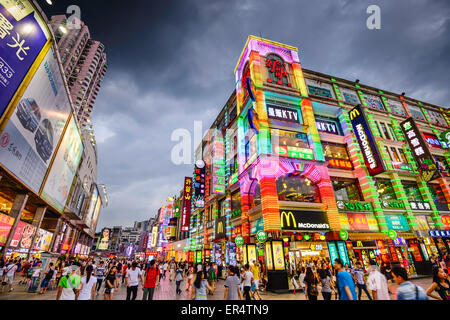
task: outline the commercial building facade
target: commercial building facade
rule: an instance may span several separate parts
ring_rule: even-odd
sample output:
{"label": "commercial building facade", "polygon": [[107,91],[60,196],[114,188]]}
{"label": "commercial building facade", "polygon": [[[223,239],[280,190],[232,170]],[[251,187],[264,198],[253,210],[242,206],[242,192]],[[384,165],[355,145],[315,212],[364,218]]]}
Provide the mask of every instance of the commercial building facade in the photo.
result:
{"label": "commercial building facade", "polygon": [[[55,36],[48,24],[48,20],[35,2],[22,0],[14,2],[17,6],[7,1],[0,1],[1,36],[0,41],[1,60],[12,68],[10,72],[2,73],[2,79],[8,78],[0,88],[1,102],[0,135],[2,142],[0,148],[0,205],[2,209],[0,216],[0,255],[8,257],[39,257],[42,252],[85,256],[89,254],[101,208],[106,205],[106,193],[104,187],[99,198],[97,187],[97,152],[91,136],[84,136],[77,118],[59,53],[60,49],[55,41]],[[23,30],[29,30],[25,42],[17,47],[8,46],[16,38],[22,36]]]}
{"label": "commercial building facade", "polygon": [[179,199],[180,215],[166,212],[162,220],[177,218],[180,231],[187,220],[189,234],[182,258],[192,262],[209,261],[227,264],[257,260],[273,275],[285,272],[305,260],[341,258],[345,263],[359,259],[367,267],[370,260],[403,264],[411,274],[430,274],[430,257],[449,252],[448,236],[450,228],[449,143],[446,133],[450,132],[449,114],[446,109],[397,94],[301,68],[297,48],[256,37],[250,36],[235,69],[236,88],[197,150],[196,159],[201,167],[195,166],[193,177],[185,179],[185,187]]}

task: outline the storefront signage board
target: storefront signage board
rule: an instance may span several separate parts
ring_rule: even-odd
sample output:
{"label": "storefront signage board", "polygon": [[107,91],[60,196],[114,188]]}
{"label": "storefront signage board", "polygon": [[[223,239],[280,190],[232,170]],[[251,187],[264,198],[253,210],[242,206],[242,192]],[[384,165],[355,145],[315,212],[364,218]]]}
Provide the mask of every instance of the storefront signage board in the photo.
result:
{"label": "storefront signage board", "polygon": [[385,215],[387,224],[388,225],[388,229],[395,231],[408,231],[411,229],[410,228],[407,221],[405,216],[401,215]]}
{"label": "storefront signage board", "polygon": [[193,189],[193,179],[190,177],[185,177],[182,208],[181,217],[181,222],[180,231],[183,232],[189,232],[191,213],[191,205]]}
{"label": "storefront signage board", "polygon": [[410,118],[405,121],[401,123],[401,127],[408,143],[412,151],[413,156],[418,164],[419,170],[424,181],[427,182],[431,181],[439,177],[439,172],[435,161],[423,136],[419,130],[416,123],[413,118]]}
{"label": "storefront signage board", "polygon": [[325,212],[319,211],[307,211],[289,210],[280,210],[281,226],[282,230],[297,231],[310,231],[329,230],[330,226]]}
{"label": "storefront signage board", "polygon": [[385,166],[371,130],[362,107],[359,105],[349,112],[350,120],[362,153],[364,160],[366,166],[370,176],[375,176],[382,173],[386,171]]}

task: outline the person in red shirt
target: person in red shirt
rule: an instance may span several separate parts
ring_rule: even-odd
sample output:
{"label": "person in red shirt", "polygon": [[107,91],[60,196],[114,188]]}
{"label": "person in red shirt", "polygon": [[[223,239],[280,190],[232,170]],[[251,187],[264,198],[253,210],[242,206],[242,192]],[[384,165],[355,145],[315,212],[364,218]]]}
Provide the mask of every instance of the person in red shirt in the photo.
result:
{"label": "person in red shirt", "polygon": [[122,284],[124,284],[126,275],[127,273],[127,269],[129,268],[129,264],[124,264],[122,272]]}
{"label": "person in red shirt", "polygon": [[150,263],[150,267],[147,268],[145,272],[145,282],[143,288],[143,300],[153,300],[153,298],[155,287],[157,287],[159,283],[159,277],[158,277],[160,273],[159,269],[155,267],[155,262],[153,259]]}

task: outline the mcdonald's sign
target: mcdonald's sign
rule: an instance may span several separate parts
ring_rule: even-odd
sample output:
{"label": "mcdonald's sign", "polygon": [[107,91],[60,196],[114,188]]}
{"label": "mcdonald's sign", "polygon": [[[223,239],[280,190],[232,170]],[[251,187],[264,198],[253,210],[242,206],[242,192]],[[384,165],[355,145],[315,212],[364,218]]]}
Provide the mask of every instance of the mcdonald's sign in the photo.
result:
{"label": "mcdonald's sign", "polygon": [[364,112],[360,104],[353,109],[349,113],[349,117],[353,127],[353,129],[360,147],[364,160],[366,166],[370,175],[375,176],[382,173],[386,171],[383,160],[382,159],[368,122]]}
{"label": "mcdonald's sign", "polygon": [[280,215],[281,229],[288,231],[322,231],[329,230],[330,226],[325,212],[321,211],[309,211],[287,210],[280,210]]}
{"label": "mcdonald's sign", "polygon": [[215,239],[221,239],[226,237],[226,218],[224,217],[216,220],[216,226]]}

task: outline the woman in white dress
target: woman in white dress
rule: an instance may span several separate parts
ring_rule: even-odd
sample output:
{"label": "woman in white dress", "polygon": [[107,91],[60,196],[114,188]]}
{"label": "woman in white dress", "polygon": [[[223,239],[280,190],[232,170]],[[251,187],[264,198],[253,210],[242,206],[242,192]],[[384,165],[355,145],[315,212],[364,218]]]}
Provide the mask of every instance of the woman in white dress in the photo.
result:
{"label": "woman in white dress", "polygon": [[94,269],[92,265],[88,265],[90,266],[87,266],[85,272],[86,272],[86,276],[84,276],[81,280],[81,288],[79,292],[78,299],[76,300],[95,300],[96,293],[95,292],[97,282],[97,278],[96,277],[92,275]]}

